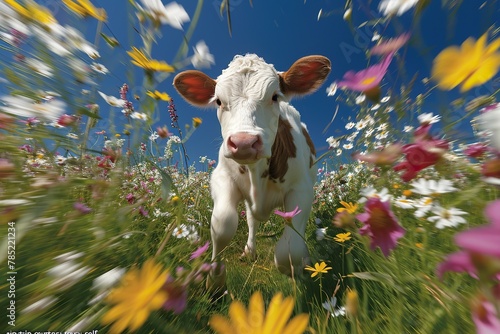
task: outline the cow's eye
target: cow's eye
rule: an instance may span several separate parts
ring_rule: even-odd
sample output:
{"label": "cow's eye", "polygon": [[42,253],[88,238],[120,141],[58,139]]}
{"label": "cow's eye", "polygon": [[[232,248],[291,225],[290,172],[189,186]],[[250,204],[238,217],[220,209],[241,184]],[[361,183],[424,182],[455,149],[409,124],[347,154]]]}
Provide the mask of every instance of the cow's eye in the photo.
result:
{"label": "cow's eye", "polygon": [[278,100],[278,94],[274,94],[272,97],[272,101],[277,102]]}
{"label": "cow's eye", "polygon": [[221,106],[222,103],[220,99],[216,99],[216,104],[219,106]]}

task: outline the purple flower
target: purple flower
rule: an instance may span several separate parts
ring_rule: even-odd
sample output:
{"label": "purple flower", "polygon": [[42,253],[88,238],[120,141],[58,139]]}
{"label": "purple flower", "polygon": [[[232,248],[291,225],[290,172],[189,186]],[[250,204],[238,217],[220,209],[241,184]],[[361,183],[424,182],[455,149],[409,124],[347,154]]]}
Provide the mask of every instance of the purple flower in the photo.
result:
{"label": "purple flower", "polygon": [[475,143],[467,146],[467,148],[462,152],[469,157],[476,158],[483,156],[487,151],[488,149],[486,145],[482,143]]}
{"label": "purple flower", "polygon": [[92,211],[89,207],[84,204],[80,202],[75,202],[73,206],[76,210],[83,214],[87,214],[91,212]]}
{"label": "purple flower", "polygon": [[167,301],[162,305],[163,309],[172,311],[176,314],[182,313],[185,309],[187,305],[187,299],[188,295],[186,286],[176,282],[170,275],[167,279],[163,288],[167,293],[168,297]]}
{"label": "purple flower", "polygon": [[496,316],[496,312],[495,308],[493,304],[482,298],[473,305],[472,314],[472,318],[476,326],[476,334],[493,334],[500,333],[500,320]]}
{"label": "purple flower", "polygon": [[380,92],[379,84],[385,75],[395,52],[391,52],[379,63],[359,72],[349,71],[343,75],[343,80],[338,83],[339,88],[347,88],[351,90],[362,92],[368,97],[372,99],[378,99]]}
{"label": "purple flower", "polygon": [[200,247],[191,254],[190,259],[190,260],[194,260],[194,259],[198,258],[206,252],[209,247],[210,243],[208,240],[204,245]]}
{"label": "purple flower", "polygon": [[371,197],[366,203],[365,208],[365,212],[357,215],[356,218],[365,224],[364,226],[359,229],[360,235],[368,235],[371,240],[371,249],[373,250],[378,246],[381,250],[384,256],[388,257],[390,253],[396,246],[398,239],[404,236],[405,230],[398,222],[390,208],[390,201],[382,202],[378,197]]}

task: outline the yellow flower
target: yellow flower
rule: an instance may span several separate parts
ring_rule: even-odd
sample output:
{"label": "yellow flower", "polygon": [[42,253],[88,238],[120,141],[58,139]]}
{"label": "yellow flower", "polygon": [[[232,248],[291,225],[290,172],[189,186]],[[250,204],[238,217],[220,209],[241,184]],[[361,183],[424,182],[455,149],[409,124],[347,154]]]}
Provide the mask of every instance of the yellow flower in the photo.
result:
{"label": "yellow flower", "polygon": [[200,125],[202,124],[202,119],[198,117],[193,117],[195,118],[192,118],[194,128],[196,128]]}
{"label": "yellow flower", "polygon": [[49,25],[58,22],[53,16],[51,12],[45,7],[39,5],[33,1],[31,1],[25,4],[25,8],[14,0],[4,0],[9,5],[20,15],[28,19],[47,25]]}
{"label": "yellow flower", "polygon": [[337,234],[334,238],[335,241],[343,243],[344,242],[351,239],[351,232],[346,232],[348,233],[341,233]]}
{"label": "yellow flower", "polygon": [[159,309],[168,298],[167,292],[162,289],[168,276],[168,272],[162,269],[162,265],[156,264],[153,260],[149,260],[144,263],[141,269],[135,268],[131,269],[123,278],[120,286],[111,291],[109,295],[105,299],[107,303],[114,305],[104,315],[101,321],[104,325],[113,324],[110,329],[110,333],[121,333],[127,329],[134,331],[142,326],[149,316],[150,312]]}
{"label": "yellow flower", "polygon": [[117,133],[114,135],[116,138],[120,138],[121,136],[121,134]]}
{"label": "yellow flower", "polygon": [[487,32],[476,42],[474,38],[469,38],[462,43],[461,47],[453,46],[444,49],[434,60],[432,71],[432,78],[437,81],[438,87],[444,90],[450,90],[461,84],[460,91],[465,92],[476,86],[483,84],[495,76],[500,67],[500,53],[496,52],[500,47],[500,37],[487,46],[486,42],[487,38]]}
{"label": "yellow flower", "polygon": [[65,5],[72,11],[78,15],[84,17],[90,16],[100,21],[106,22],[107,16],[106,11],[102,8],[97,8],[88,0],[77,0],[77,3],[71,0],[62,0]]}
{"label": "yellow flower", "polygon": [[132,51],[127,51],[127,54],[133,59],[131,63],[148,71],[170,72],[174,72],[175,68],[165,62],[147,58],[145,54],[141,51],[135,47],[132,47]]}
{"label": "yellow flower", "polygon": [[272,299],[269,305],[269,308],[266,314],[263,298],[261,293],[258,291],[251,296],[248,309],[239,301],[233,301],[229,308],[229,319],[220,315],[216,315],[212,316],[209,322],[211,328],[218,334],[272,334],[276,333],[287,334],[303,334],[307,327],[309,319],[309,315],[304,313],[296,316],[287,323],[292,313],[294,306],[294,297],[288,297],[284,299],[281,293],[277,293]]}
{"label": "yellow flower", "polygon": [[314,277],[321,273],[327,273],[328,271],[329,270],[333,268],[327,266],[325,262],[320,262],[322,263],[316,263],[314,268],[310,266],[306,266],[305,269],[305,270],[312,271],[311,277]]}
{"label": "yellow flower", "polygon": [[156,100],[170,101],[171,98],[170,97],[166,92],[160,92],[157,90],[153,91],[155,92],[149,91],[146,94]]}
{"label": "yellow flower", "polygon": [[350,202],[348,203],[344,201],[341,201],[340,204],[344,206],[343,208],[339,208],[338,207],[337,212],[341,212],[346,211],[350,213],[350,214],[354,214],[356,212],[358,205]]}
{"label": "yellow flower", "polygon": [[346,313],[350,316],[355,317],[358,315],[359,301],[357,292],[354,290],[349,289],[346,294],[346,306],[345,304]]}
{"label": "yellow flower", "polygon": [[408,197],[412,195],[412,191],[408,189],[403,191],[403,195],[406,197]]}

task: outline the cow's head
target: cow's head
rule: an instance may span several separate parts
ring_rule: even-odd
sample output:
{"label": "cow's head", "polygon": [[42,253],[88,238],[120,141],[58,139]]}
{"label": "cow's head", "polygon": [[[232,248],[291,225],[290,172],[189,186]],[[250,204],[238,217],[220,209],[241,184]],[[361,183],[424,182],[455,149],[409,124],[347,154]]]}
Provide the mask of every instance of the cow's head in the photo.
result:
{"label": "cow's head", "polygon": [[174,80],[174,85],[179,93],[191,104],[204,107],[212,105],[218,108],[217,115],[220,122],[223,141],[222,148],[224,156],[232,159],[241,164],[251,164],[262,158],[269,158],[271,154],[271,148],[276,136],[280,112],[280,103],[287,103],[293,95],[303,95],[313,92],[323,83],[330,71],[330,61],[322,56],[310,56],[299,59],[286,72],[278,73],[274,67],[255,55],[236,56],[229,65],[216,80],[199,71],[189,70],[178,74]]}

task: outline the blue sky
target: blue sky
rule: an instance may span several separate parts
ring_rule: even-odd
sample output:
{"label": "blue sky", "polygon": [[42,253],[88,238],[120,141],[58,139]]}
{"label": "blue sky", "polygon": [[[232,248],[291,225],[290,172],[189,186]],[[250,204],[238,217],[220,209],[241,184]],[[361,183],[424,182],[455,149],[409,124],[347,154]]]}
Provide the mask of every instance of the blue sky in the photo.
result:
{"label": "blue sky", "polygon": [[[365,69],[369,63],[364,51],[375,44],[370,40],[375,31],[387,38],[409,31],[413,36],[408,46],[399,51],[405,63],[399,68],[394,61],[383,83],[383,92],[391,90],[397,95],[400,85],[417,74],[417,83],[412,99],[421,91],[420,80],[429,76],[433,58],[446,46],[460,44],[468,37],[479,38],[500,16],[500,6],[498,1],[489,1],[485,8],[479,9],[483,1],[466,0],[453,12],[448,8],[443,8],[443,2],[455,3],[460,1],[433,0],[417,20],[414,9],[375,28],[367,26],[356,29],[362,22],[382,16],[377,11],[379,0],[353,0],[352,27],[342,19],[344,12],[344,1],[334,0],[312,1],[263,1],[253,0],[253,7],[248,0],[231,0],[232,36],[229,35],[226,17],[220,17],[219,10],[220,0],[209,0],[204,2],[203,12],[190,44],[194,46],[198,40],[204,40],[215,58],[216,64],[204,72],[215,79],[236,54],[255,53],[274,65],[277,70],[286,70],[295,60],[306,55],[319,54],[328,57],[332,63],[332,72],[323,86],[314,94],[293,100],[292,104],[301,112],[303,122],[307,124],[312,138],[321,155],[327,150],[326,137],[345,134],[344,126],[350,117],[355,120],[356,114],[350,107],[340,104],[338,116],[325,133],[324,128],[330,121],[338,104],[333,97],[327,97],[325,90],[331,82],[341,79],[345,71]],[[112,51],[100,40],[101,61],[112,73],[99,88],[108,95],[115,94],[123,82],[128,82],[134,93],[141,90],[136,85],[142,81],[131,82],[123,70],[125,64],[129,60],[125,53],[131,44],[138,45],[140,40],[132,25],[126,1],[107,1],[101,0],[92,2],[108,11],[109,20],[103,32],[117,37],[123,47]],[[192,162],[197,161],[199,156],[207,156],[215,160],[221,140],[220,129],[214,109],[198,109],[185,103],[171,86],[173,76],[164,81],[157,89],[169,93],[175,100],[180,124],[190,123],[192,117],[201,117],[204,121],[187,143],[187,150]],[[168,62],[172,60],[183,37],[183,32],[166,26],[162,28],[163,37],[153,48],[153,56]],[[439,107],[460,96],[457,91],[447,92],[434,91],[428,100],[424,111],[439,113]],[[95,20],[87,20],[81,27],[93,41],[96,24]],[[60,6],[56,17],[62,22],[75,23],[71,16]],[[179,1],[192,18],[197,1]],[[166,104],[161,104],[161,122],[157,125],[170,124]],[[487,93],[491,86],[468,92],[467,99]],[[325,15],[318,22],[317,18],[320,8]]]}

